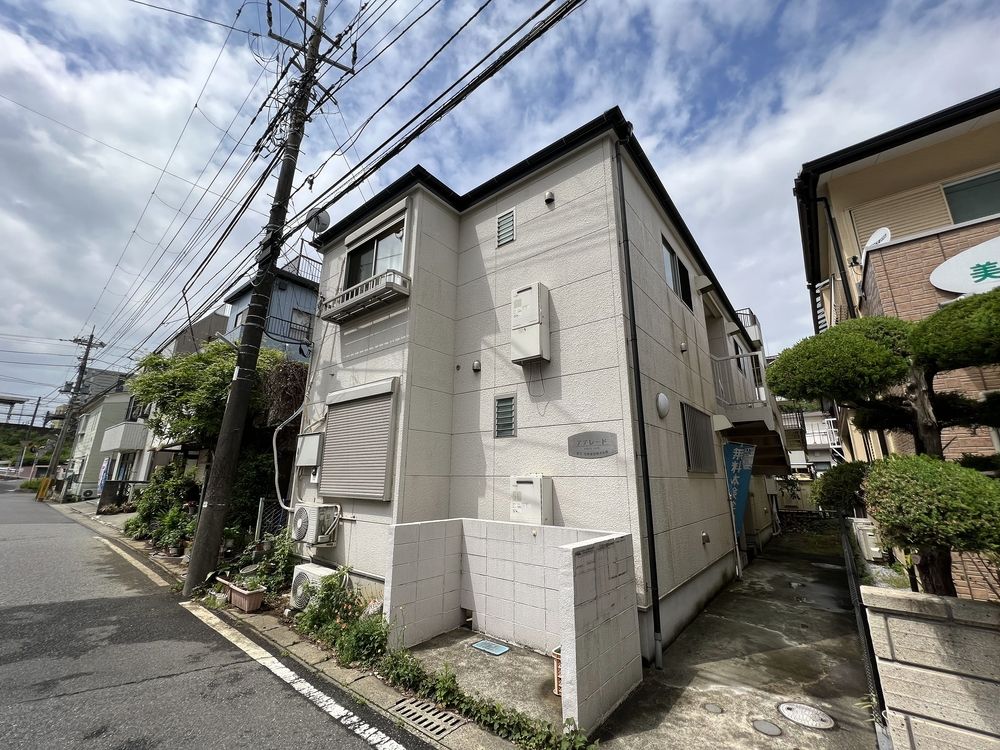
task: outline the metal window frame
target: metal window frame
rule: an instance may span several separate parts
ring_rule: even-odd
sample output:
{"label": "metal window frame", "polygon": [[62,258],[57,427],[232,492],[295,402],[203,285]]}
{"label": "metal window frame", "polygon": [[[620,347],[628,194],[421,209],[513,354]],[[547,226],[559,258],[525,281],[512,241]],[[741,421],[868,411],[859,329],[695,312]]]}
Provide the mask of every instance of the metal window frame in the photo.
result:
{"label": "metal window frame", "polygon": [[[394,234],[393,230],[397,225],[401,225],[403,251],[401,258],[401,266],[405,266],[407,254],[406,242],[407,236],[407,220],[405,214],[397,220],[383,224],[362,239],[358,240],[345,254],[343,277],[341,287],[341,292],[363,283],[377,276],[375,270],[378,264],[379,240],[390,234]],[[372,264],[372,273],[365,278],[359,279],[352,283],[349,277],[350,269],[350,259],[356,253],[362,253],[370,244],[374,245]],[[396,270],[402,273],[403,268],[390,270]]]}
{"label": "metal window frame", "polygon": [[[503,394],[499,394],[494,397],[494,407],[493,411],[494,423],[493,435],[494,439],[505,439],[517,437],[517,400],[516,393],[507,393]],[[498,434],[497,409],[500,401],[510,399],[512,411],[512,432],[508,435],[502,435]]]}
{"label": "metal window frame", "polygon": [[[681,413],[687,471],[691,473],[708,474],[716,474],[718,470],[718,460],[716,454],[716,448],[714,439],[715,433],[711,423],[711,415],[686,402],[681,402]],[[711,450],[705,453],[711,455],[712,467],[704,466],[692,467],[691,450],[692,425],[690,425],[688,416],[690,412],[697,414],[704,418],[707,429],[705,433],[711,440]]]}

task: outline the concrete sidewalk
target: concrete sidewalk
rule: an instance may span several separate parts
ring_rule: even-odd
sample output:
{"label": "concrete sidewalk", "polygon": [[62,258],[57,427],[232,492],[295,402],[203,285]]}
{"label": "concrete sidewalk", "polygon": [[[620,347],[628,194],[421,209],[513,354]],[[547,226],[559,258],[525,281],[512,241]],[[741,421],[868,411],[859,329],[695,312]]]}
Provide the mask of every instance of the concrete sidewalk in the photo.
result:
{"label": "concrete sidewalk", "polygon": [[[744,580],[733,584],[715,599],[664,653],[664,670],[646,670],[644,683],[596,734],[602,748],[614,750],[680,747],[691,749],[747,748],[840,750],[875,748],[876,739],[869,711],[859,703],[866,699],[867,685],[837,532],[826,534],[793,534],[775,538],[770,547],[745,572]],[[836,721],[832,730],[806,728],[783,717],[776,708],[782,702],[800,702],[821,709]],[[753,721],[767,721],[782,731],[779,736],[767,736],[754,728]]]}

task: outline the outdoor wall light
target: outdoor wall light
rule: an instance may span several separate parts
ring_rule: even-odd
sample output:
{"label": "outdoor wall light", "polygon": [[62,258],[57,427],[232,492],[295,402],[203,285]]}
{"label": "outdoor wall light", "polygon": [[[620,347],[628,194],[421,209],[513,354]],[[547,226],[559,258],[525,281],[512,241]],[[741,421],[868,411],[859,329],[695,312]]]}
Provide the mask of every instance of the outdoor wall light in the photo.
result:
{"label": "outdoor wall light", "polygon": [[685,352],[688,350],[688,346],[686,342],[681,342],[680,345],[680,350],[681,352]]}
{"label": "outdoor wall light", "polygon": [[665,418],[669,412],[670,404],[668,396],[661,392],[656,395],[656,409],[658,414],[661,419]]}
{"label": "outdoor wall light", "polygon": [[482,370],[481,360],[474,360],[472,364],[472,368],[473,372],[478,373]]}
{"label": "outdoor wall light", "polygon": [[702,532],[701,539],[703,545],[706,544],[710,543],[710,537],[708,533],[706,532]]}
{"label": "outdoor wall light", "polygon": [[545,204],[549,206],[553,205],[555,201],[555,197],[553,191],[548,191],[545,193],[544,200]]}

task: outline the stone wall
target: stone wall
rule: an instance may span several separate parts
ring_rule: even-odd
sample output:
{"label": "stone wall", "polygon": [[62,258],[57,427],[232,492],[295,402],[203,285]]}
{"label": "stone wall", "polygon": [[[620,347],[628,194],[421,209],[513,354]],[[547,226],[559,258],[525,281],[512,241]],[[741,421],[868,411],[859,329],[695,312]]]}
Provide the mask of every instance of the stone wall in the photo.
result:
{"label": "stone wall", "polygon": [[995,604],[863,586],[861,591],[870,628],[895,750],[926,749],[1000,750],[1000,608]]}

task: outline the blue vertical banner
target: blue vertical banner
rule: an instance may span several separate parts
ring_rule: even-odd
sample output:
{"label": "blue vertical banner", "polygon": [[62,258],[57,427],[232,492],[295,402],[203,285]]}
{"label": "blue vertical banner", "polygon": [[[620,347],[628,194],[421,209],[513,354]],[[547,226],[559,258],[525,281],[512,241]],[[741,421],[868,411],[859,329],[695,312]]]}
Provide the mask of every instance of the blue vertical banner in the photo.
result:
{"label": "blue vertical banner", "polygon": [[728,493],[730,501],[734,503],[736,528],[737,534],[742,532],[744,516],[748,501],[753,462],[755,453],[755,446],[751,444],[735,443],[729,442],[724,445],[724,455]]}

